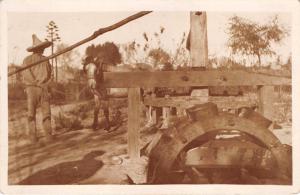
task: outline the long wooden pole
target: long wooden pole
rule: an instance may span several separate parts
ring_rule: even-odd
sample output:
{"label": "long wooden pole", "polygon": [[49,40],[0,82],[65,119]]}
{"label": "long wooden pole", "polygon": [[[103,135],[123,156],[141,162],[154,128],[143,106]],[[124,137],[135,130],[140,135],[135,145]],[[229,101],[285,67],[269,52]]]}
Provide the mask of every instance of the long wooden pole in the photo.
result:
{"label": "long wooden pole", "polygon": [[96,31],[90,36],[62,50],[47,57],[42,60],[32,63],[23,67],[19,68],[16,70],[9,73],[8,72],[8,76],[11,76],[17,73],[27,69],[36,65],[43,62],[47,61],[56,57],[73,49],[96,38],[101,35],[107,32],[111,31],[120,27],[130,22],[143,16],[152,12],[153,11],[142,11],[128,17],[114,24],[104,28],[101,28]]}
{"label": "long wooden pole", "polygon": [[190,36],[190,50],[192,67],[207,67],[208,65],[208,56],[207,25],[206,12],[203,12],[198,11],[194,12],[190,12],[190,21],[191,27]]}
{"label": "long wooden pole", "polygon": [[[191,12],[190,15],[190,48],[191,66],[195,69],[203,69],[201,70],[208,68],[208,50],[207,29],[207,19],[206,12],[204,11],[198,11],[194,12]],[[208,100],[209,93],[209,89],[210,88],[206,87],[205,88],[192,90],[191,95],[192,96],[197,96],[206,99],[207,102]]]}

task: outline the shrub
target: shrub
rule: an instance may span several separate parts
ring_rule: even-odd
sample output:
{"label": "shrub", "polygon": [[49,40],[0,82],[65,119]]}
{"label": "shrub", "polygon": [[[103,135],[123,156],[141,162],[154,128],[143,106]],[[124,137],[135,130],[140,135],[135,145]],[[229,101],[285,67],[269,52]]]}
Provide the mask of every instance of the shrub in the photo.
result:
{"label": "shrub", "polygon": [[18,84],[9,84],[8,87],[8,99],[11,100],[24,100],[26,99],[26,95],[24,86],[20,83]]}

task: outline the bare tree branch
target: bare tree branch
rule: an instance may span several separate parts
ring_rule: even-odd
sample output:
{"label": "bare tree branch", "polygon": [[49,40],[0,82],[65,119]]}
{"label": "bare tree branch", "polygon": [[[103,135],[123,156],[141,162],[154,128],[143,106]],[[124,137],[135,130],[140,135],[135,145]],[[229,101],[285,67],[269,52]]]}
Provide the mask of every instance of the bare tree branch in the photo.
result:
{"label": "bare tree branch", "polygon": [[17,73],[27,69],[36,65],[40,63],[44,62],[48,60],[56,57],[73,49],[85,43],[90,41],[107,32],[111,31],[120,27],[130,22],[143,16],[152,12],[153,11],[142,11],[128,17],[114,24],[104,28],[101,28],[93,33],[92,35],[64,49],[49,56],[44,59],[28,65],[20,68],[16,70],[9,73],[8,72],[8,76],[11,76]]}

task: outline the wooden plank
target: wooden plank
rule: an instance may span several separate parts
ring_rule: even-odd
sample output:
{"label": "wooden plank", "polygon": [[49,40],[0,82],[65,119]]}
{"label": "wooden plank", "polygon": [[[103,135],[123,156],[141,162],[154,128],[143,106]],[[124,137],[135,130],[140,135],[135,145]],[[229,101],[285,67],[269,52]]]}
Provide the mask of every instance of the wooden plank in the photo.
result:
{"label": "wooden plank", "polygon": [[[206,103],[207,102],[207,98],[194,98],[190,97],[186,96],[188,97],[180,97],[160,98],[145,98],[144,100],[144,104],[146,105],[150,105],[156,107],[162,107],[166,106],[171,107],[182,108],[184,109],[192,106],[198,104]],[[236,109],[242,107],[249,107],[253,106],[257,104],[255,100],[250,100],[245,97],[241,98],[241,97],[233,99],[234,98],[228,97],[222,97],[222,101],[221,98],[209,98],[208,101],[217,104],[218,108],[231,109]]]}
{"label": "wooden plank", "polygon": [[274,96],[275,98],[274,86],[259,86],[258,90],[259,104],[259,111],[262,115],[270,120],[273,120],[274,118]]}
{"label": "wooden plank", "polygon": [[153,124],[157,124],[158,121],[157,116],[157,110],[155,108],[151,107],[151,119]]}
{"label": "wooden plank", "polygon": [[[155,109],[155,108],[151,106],[151,114],[150,112],[151,116],[151,119],[153,124],[157,124],[158,120],[157,113],[157,109]],[[154,93],[152,93],[151,96],[151,98],[156,98],[156,94]]]}
{"label": "wooden plank", "polygon": [[203,12],[197,11],[195,12],[191,12],[190,15],[190,49],[191,63],[193,67],[206,67],[208,64],[208,50],[207,33],[207,29],[206,12]]}
{"label": "wooden plank", "polygon": [[129,88],[128,93],[128,151],[130,159],[134,160],[139,158],[140,156],[139,141],[139,137],[140,121],[141,97],[140,88]]}
{"label": "wooden plank", "polygon": [[170,126],[169,122],[170,124],[170,107],[165,106],[165,107],[162,108],[162,118],[163,116],[162,127],[161,125],[160,129],[166,129]]}
{"label": "wooden plank", "polygon": [[[162,117],[163,121],[162,122],[162,127],[161,125],[160,129],[167,129],[169,127],[170,115],[170,107],[166,106],[165,105],[162,109]],[[169,98],[169,95],[165,95],[165,98]]]}
{"label": "wooden plank", "polygon": [[109,88],[119,88],[142,87],[175,87],[198,86],[242,86],[265,85],[291,85],[291,79],[286,77],[272,76],[262,74],[245,72],[246,71],[227,71],[209,70],[207,71],[164,71],[150,72],[146,71],[134,72],[108,72],[104,73],[105,86]]}

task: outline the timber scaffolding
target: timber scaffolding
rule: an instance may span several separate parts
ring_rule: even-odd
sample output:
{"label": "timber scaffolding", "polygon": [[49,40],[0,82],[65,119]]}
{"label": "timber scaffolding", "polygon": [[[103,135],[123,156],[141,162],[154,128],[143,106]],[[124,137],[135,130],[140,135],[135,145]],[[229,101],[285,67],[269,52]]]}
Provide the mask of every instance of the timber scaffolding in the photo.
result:
{"label": "timber scaffolding", "polygon": [[[140,147],[139,143],[141,119],[140,114],[142,104],[150,105],[160,107],[180,107],[184,104],[189,104],[182,107],[186,108],[190,103],[197,104],[198,100],[194,102],[177,101],[171,98],[165,98],[161,99],[153,97],[143,100],[141,93],[141,88],[166,87],[202,87],[206,88],[210,87],[229,86],[257,86],[258,96],[259,101],[258,103],[259,111],[266,117],[272,120],[274,111],[273,103],[274,93],[274,86],[291,85],[291,78],[244,71],[229,71],[207,70],[201,71],[173,71],[151,72],[108,72],[104,73],[104,85],[109,88],[128,88],[128,152],[131,159],[138,159],[140,156]],[[28,65],[9,73],[8,77],[27,69],[40,63],[56,57],[96,38],[105,33],[113,30],[147,14],[151,13],[151,11],[143,11],[128,17],[123,20],[112,25],[95,31],[91,36],[72,45],[40,61]],[[191,57],[194,65],[207,65],[207,33],[205,28],[199,31],[199,27],[195,28],[191,25]],[[206,14],[197,12],[191,15],[191,23],[194,17],[200,17],[199,24],[206,25]],[[204,38],[203,40],[195,36],[198,31]],[[201,53],[202,56],[199,56],[199,49],[206,51]],[[200,101],[199,103],[204,103]]]}

